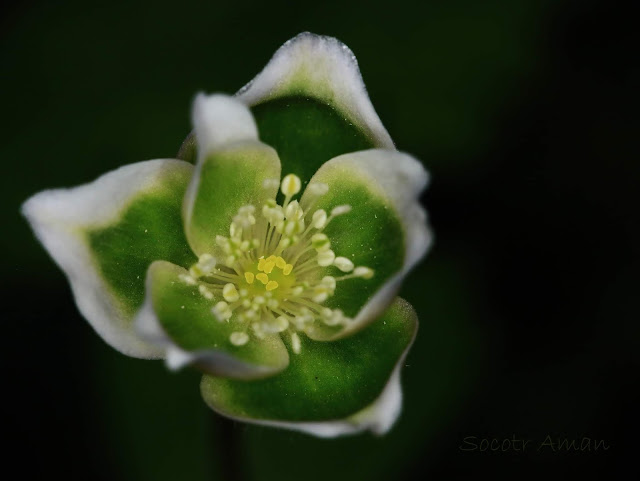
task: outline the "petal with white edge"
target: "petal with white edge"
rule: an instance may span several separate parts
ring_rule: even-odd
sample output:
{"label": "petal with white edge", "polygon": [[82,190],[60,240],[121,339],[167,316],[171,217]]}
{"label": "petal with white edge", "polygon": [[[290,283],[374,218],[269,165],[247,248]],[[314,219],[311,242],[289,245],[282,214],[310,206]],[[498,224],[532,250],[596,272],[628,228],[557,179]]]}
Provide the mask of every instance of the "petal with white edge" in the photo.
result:
{"label": "petal with white edge", "polygon": [[184,228],[191,247],[198,254],[214,252],[216,235],[228,236],[230,224],[241,206],[252,205],[258,209],[268,198],[275,198],[280,177],[280,161],[274,149],[258,141],[253,117],[246,106],[231,97],[220,95],[205,96],[200,94],[194,102],[193,121],[198,147],[198,159],[191,182],[185,196],[183,206]]}
{"label": "petal with white edge", "polygon": [[[326,301],[328,307],[341,309],[347,316],[353,319],[344,329],[317,329],[309,334],[315,339],[334,339],[346,336],[360,329],[383,312],[395,296],[402,280],[408,272],[425,254],[431,242],[431,234],[427,225],[425,212],[419,203],[419,196],[427,184],[428,176],[421,163],[407,154],[383,149],[374,149],[339,156],[324,164],[311,180],[301,200],[302,207],[311,203],[314,196],[309,188],[316,184],[326,184],[328,192],[315,201],[314,208],[331,212],[334,207],[348,204],[352,208],[349,212],[335,217],[324,229],[336,254],[350,260],[356,267],[363,266],[373,270],[373,277],[367,279],[356,276],[339,282],[334,295]],[[318,276],[331,275],[337,278],[343,274],[336,266],[330,266]]]}
{"label": "petal with white edge", "polygon": [[186,162],[170,159],[141,162],[125,166],[104,175],[93,182],[74,188],[43,191],[26,201],[21,209],[38,238],[68,278],[79,310],[94,328],[111,346],[132,357],[155,358],[162,356],[161,350],[143,340],[133,329],[133,319],[144,298],[144,280],[147,268],[155,259],[165,259],[181,265],[191,265],[195,258],[184,237],[181,216],[181,203],[194,167]]}
{"label": "petal with white edge", "polygon": [[[147,275],[145,303],[136,320],[136,328],[143,337],[166,350],[166,362],[173,370],[191,364],[211,374],[240,379],[256,379],[276,374],[287,366],[289,357],[286,349],[278,334],[266,335],[261,339],[252,338],[244,345],[234,345],[230,340],[231,334],[242,328],[233,317],[227,321],[217,319],[211,309],[222,298],[214,288],[204,297],[197,286],[186,283],[180,278],[187,275],[189,271],[168,262],[156,261],[150,267]],[[249,337],[254,336],[248,331]]]}
{"label": "petal with white edge", "polygon": [[353,336],[330,343],[312,341],[303,336],[301,354],[292,355],[287,369],[275,376],[249,383],[209,376],[202,378],[201,393],[209,406],[222,415],[242,421],[300,431],[321,437],[332,437],[369,430],[377,434],[384,434],[393,426],[401,411],[400,371],[417,330],[417,320],[414,309],[405,301],[398,298],[378,320]]}
{"label": "petal with white edge", "polygon": [[304,32],[291,39],[278,49],[266,67],[250,82],[237,93],[237,97],[248,105],[253,106],[272,100],[285,97],[301,97],[312,98],[329,105],[364,132],[376,147],[393,148],[393,143],[375,111],[368,95],[354,54],[347,46],[335,38]]}

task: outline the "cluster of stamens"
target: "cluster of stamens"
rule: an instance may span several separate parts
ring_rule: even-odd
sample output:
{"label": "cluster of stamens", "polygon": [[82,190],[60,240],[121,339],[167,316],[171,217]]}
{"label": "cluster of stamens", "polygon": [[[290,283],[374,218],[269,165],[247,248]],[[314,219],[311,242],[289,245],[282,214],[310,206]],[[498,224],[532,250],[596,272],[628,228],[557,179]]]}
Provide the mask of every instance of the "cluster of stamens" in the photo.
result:
{"label": "cluster of stamens", "polygon": [[[323,231],[335,217],[349,213],[352,207],[345,205],[336,206],[328,213],[323,209],[313,209],[317,200],[329,190],[327,184],[315,183],[308,187],[304,206],[292,198],[301,191],[301,181],[297,176],[290,174],[283,178],[280,188],[285,200],[281,206],[273,198],[264,203],[259,216],[254,205],[242,206],[232,220],[228,236],[216,236],[212,254],[202,254],[181,280],[189,285],[197,286],[201,295],[212,302],[212,313],[219,322],[233,322],[237,327],[230,336],[230,342],[238,347],[246,344],[253,335],[259,340],[269,334],[289,333],[293,352],[300,352],[300,332],[310,334],[318,323],[335,327],[345,326],[351,321],[341,310],[326,307],[322,304],[334,294],[338,282],[354,278],[370,279],[375,272],[366,266],[356,267],[350,259],[336,255],[331,248],[331,241]],[[339,276],[321,275],[328,266],[334,266],[344,274]],[[278,184],[278,180],[266,180],[263,187],[268,188]]]}

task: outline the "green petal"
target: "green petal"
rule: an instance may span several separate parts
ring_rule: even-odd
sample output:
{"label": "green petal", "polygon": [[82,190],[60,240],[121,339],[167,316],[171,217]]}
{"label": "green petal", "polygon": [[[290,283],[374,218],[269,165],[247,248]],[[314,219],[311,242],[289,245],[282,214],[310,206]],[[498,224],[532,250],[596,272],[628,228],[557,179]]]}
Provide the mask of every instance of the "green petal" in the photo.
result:
{"label": "green petal", "polygon": [[[395,151],[375,149],[340,156],[325,163],[308,184],[323,183],[329,186],[328,193],[319,198],[314,208],[321,208],[329,212],[336,206],[348,204],[353,208],[350,212],[334,218],[324,230],[331,242],[331,248],[336,255],[350,259],[355,266],[365,266],[374,270],[374,276],[370,279],[356,278],[340,281],[334,295],[324,303],[329,307],[338,308],[355,321],[337,335],[335,329],[318,329],[312,334],[315,339],[326,339],[347,335],[363,327],[384,311],[395,295],[404,276],[424,255],[430,243],[431,237],[426,224],[426,216],[417,199],[427,183],[427,175],[420,163],[408,155]],[[331,265],[321,275],[330,275],[338,277],[344,274]],[[304,193],[301,203],[305,205],[309,201]]]}
{"label": "green petal", "polygon": [[[190,244],[195,252],[199,254],[215,252],[215,235],[229,236],[229,227],[239,208],[245,205],[253,205],[258,209],[267,199],[275,198],[278,188],[280,176],[280,162],[274,149],[256,141],[248,141],[226,145],[212,152],[203,160],[199,161],[185,200],[184,207],[185,230]],[[264,180],[277,180],[272,184],[264,186]]]}
{"label": "green petal", "polygon": [[[192,248],[198,254],[215,252],[215,235],[228,236],[231,222],[240,207],[251,204],[258,208],[266,199],[275,198],[280,178],[280,161],[274,149],[258,141],[255,123],[247,107],[234,98],[222,95],[206,96],[201,94],[196,97],[193,109],[194,130],[197,141],[198,160],[192,180],[184,199],[183,210],[186,234]],[[265,186],[265,179],[275,181]]]}
{"label": "green petal", "polygon": [[92,183],[80,187],[41,192],[26,202],[22,209],[38,237],[69,279],[79,310],[101,336],[115,348],[128,355],[139,357],[160,357],[161,351],[141,339],[132,326],[134,316],[144,300],[144,280],[148,266],[153,260],[164,259],[185,266],[194,262],[194,256],[187,243],[182,229],[181,202],[193,170],[192,165],[176,160],[154,160],[129,165],[104,175]]}
{"label": "green petal", "polygon": [[304,33],[290,40],[280,48],[260,74],[238,92],[237,98],[251,107],[260,133],[260,139],[277,150],[282,162],[283,174],[294,173],[302,179],[304,185],[325,161],[342,154],[377,147],[393,149],[393,143],[377,115],[368,96],[354,55],[345,45],[333,38]]}
{"label": "green petal", "polygon": [[179,276],[188,274],[187,270],[168,262],[158,261],[150,266],[147,276],[147,301],[136,322],[139,330],[156,343],[164,344],[168,351],[167,359],[171,367],[177,368],[187,364],[194,364],[209,373],[237,378],[250,379],[268,376],[278,372],[288,365],[288,353],[283,343],[278,335],[267,336],[260,340],[253,338],[244,346],[235,346],[229,340],[230,333],[239,330],[233,318],[228,321],[218,321],[210,310],[222,298],[207,299],[200,294],[197,286],[190,286],[181,281]]}
{"label": "green petal", "polygon": [[253,106],[277,99],[298,98],[311,98],[328,105],[341,117],[352,123],[375,147],[393,148],[393,143],[371,104],[354,55],[347,46],[334,38],[316,35],[305,32],[286,42],[276,53],[260,74],[238,92],[237,97],[248,105]]}
{"label": "green petal", "polygon": [[292,355],[288,368],[276,376],[253,382],[244,382],[208,376],[203,377],[201,389],[205,401],[220,414],[237,419],[304,431],[321,436],[332,436],[370,429],[381,434],[389,429],[399,414],[401,399],[399,388],[399,369],[415,335],[417,324],[415,313],[407,302],[398,298],[380,318],[365,329],[348,338],[328,343],[303,339],[300,354]]}
{"label": "green petal", "polygon": [[304,97],[286,97],[267,101],[252,108],[262,141],[276,149],[281,160],[283,174],[293,173],[300,177],[304,186],[316,172],[327,160],[345,153],[368,149],[377,146],[366,135],[332,107],[315,99]]}

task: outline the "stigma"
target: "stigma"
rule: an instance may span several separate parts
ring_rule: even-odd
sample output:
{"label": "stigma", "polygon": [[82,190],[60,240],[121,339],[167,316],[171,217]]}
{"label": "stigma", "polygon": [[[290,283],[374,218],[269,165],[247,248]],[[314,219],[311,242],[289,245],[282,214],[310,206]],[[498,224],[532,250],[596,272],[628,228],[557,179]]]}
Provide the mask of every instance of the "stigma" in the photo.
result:
{"label": "stigma", "polygon": [[[310,334],[321,325],[340,328],[352,321],[339,309],[332,309],[323,305],[335,292],[341,281],[355,278],[370,279],[374,274],[373,270],[365,266],[355,266],[350,259],[337,255],[332,248],[331,240],[324,231],[332,220],[351,211],[350,205],[336,205],[328,212],[323,209],[314,209],[314,205],[329,189],[326,184],[316,183],[308,186],[303,207],[294,197],[301,191],[302,183],[298,176],[289,173],[280,181],[280,191],[284,197],[283,204],[278,204],[275,199],[268,199],[262,206],[247,205],[240,207],[230,223],[228,236],[219,235],[213,239],[211,253],[204,253],[180,280],[189,285],[198,286],[199,293],[212,303],[211,312],[216,321],[233,323],[234,329],[228,339],[234,346],[242,346],[254,339],[258,341],[271,333],[288,336],[291,349],[295,354],[301,351],[301,334]],[[275,178],[264,182],[266,188],[278,182]]]}

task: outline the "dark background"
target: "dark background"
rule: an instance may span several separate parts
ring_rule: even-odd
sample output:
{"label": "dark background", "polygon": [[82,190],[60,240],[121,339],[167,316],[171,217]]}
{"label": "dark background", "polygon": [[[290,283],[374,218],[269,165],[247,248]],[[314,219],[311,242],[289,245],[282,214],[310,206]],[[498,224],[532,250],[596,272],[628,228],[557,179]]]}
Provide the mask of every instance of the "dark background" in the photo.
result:
{"label": "dark background", "polygon": [[[61,475],[70,479],[177,480],[341,480],[522,478],[545,479],[621,479],[626,472],[636,476],[638,387],[638,202],[634,202],[639,178],[637,102],[638,70],[637,18],[620,3],[605,1],[446,1],[365,3],[333,2],[165,2],[157,0],[121,3],[24,1],[5,5],[1,22],[2,181],[2,399],[3,471],[17,469],[21,478]],[[401,292],[420,313],[420,330],[403,375],[404,412],[395,429],[383,439],[365,435],[329,441],[226,421],[207,409],[200,399],[196,372],[168,373],[161,363],[125,358],[103,343],[76,311],[65,279],[35,240],[18,212],[20,202],[43,188],[77,185],[128,162],[173,156],[189,129],[189,104],[198,90],[232,93],[253,77],[285,40],[304,30],[338,37],[354,50],[374,105],[398,147],[421,158],[434,179],[424,198],[437,239],[425,262],[413,272]],[[547,435],[580,440],[583,436],[605,440],[606,451],[557,453],[535,450]],[[527,452],[464,452],[463,437],[504,438],[532,439]]]}

